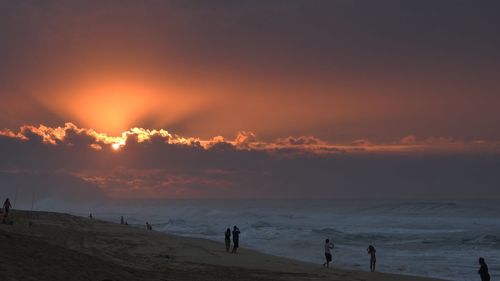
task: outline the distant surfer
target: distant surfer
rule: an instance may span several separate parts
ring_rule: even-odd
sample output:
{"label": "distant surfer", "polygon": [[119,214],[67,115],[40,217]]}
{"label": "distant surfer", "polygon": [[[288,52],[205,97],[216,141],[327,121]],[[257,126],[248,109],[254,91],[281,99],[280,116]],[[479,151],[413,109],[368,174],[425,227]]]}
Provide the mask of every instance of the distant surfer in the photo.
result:
{"label": "distant surfer", "polygon": [[488,271],[488,267],[486,263],[485,264],[485,259],[482,257],[479,258],[480,269],[478,271],[479,276],[480,274],[481,281],[490,281],[490,276]]}
{"label": "distant surfer", "polygon": [[327,240],[326,238],[324,247],[325,249],[325,256],[326,262],[322,265],[325,267],[326,265],[327,269],[329,267],[329,263],[332,262],[332,256],[331,251],[334,247],[334,246],[333,242],[332,244],[328,238]]}
{"label": "distant surfer", "polygon": [[231,237],[231,232],[230,228],[227,228],[225,234],[225,241],[226,251],[228,252],[230,251]]}
{"label": "distant surfer", "polygon": [[238,227],[236,226],[235,225],[232,232],[233,238],[233,246],[232,253],[236,253],[239,246],[239,239],[240,231]]}
{"label": "distant surfer", "polygon": [[375,272],[376,260],[376,250],[374,246],[373,245],[369,245],[367,249],[367,251],[370,256],[370,270],[371,272]]}

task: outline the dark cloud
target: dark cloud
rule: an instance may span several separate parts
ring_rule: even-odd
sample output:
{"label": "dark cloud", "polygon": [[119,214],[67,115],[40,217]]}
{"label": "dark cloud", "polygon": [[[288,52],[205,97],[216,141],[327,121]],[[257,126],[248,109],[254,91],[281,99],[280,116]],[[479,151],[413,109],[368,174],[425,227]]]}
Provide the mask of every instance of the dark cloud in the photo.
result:
{"label": "dark cloud", "polygon": [[285,145],[313,145],[324,144],[325,142],[315,137],[311,136],[302,136],[300,137],[290,137],[283,139],[278,140],[278,143]]}
{"label": "dark cloud", "polygon": [[[399,150],[387,150],[384,146],[365,141],[341,146],[327,143],[314,137],[289,137],[270,143],[261,142],[254,133],[247,132],[239,134],[233,142],[220,137],[210,141],[184,138],[161,131],[138,130],[126,133],[128,137],[124,145],[117,150],[112,149],[108,137],[93,131],[67,124],[58,128],[25,126],[18,132],[4,132],[0,137],[0,148],[2,152],[0,160],[0,181],[8,193],[12,193],[13,186],[21,186],[25,189],[35,186],[39,187],[44,196],[60,195],[66,197],[86,199],[95,196],[142,197],[299,197],[344,198],[471,198],[500,197],[497,187],[500,182],[500,157],[498,144],[484,144],[486,149],[466,148],[475,145],[453,140],[439,138],[420,141],[414,137],[405,137],[400,143],[385,145]],[[459,145],[459,152],[446,149],[447,145]],[[409,150],[400,150],[408,146]]]}

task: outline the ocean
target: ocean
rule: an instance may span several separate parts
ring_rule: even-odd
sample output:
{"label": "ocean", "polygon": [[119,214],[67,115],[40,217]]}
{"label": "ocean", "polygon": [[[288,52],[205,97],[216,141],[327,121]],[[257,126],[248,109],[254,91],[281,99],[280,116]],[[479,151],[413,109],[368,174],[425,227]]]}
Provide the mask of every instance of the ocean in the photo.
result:
{"label": "ocean", "polygon": [[[493,280],[500,278],[500,205],[498,201],[412,202],[408,201],[376,202],[340,200],[277,200],[273,199],[251,200],[232,200],[132,200],[103,204],[94,204],[86,210],[73,206],[71,210],[58,210],[84,215],[91,211],[95,218],[118,222],[122,214],[130,225],[143,227],[146,221],[152,222],[154,230],[184,236],[204,238],[223,242],[225,229],[237,225],[241,231],[240,246],[271,254],[322,265],[324,258],[324,239],[329,238],[335,245],[333,256],[333,267],[369,271],[369,258],[366,249],[370,244],[375,246],[377,253],[377,271],[391,273],[432,277],[460,281],[478,280],[478,257],[485,257]],[[37,209],[46,210],[55,205],[39,201]]]}

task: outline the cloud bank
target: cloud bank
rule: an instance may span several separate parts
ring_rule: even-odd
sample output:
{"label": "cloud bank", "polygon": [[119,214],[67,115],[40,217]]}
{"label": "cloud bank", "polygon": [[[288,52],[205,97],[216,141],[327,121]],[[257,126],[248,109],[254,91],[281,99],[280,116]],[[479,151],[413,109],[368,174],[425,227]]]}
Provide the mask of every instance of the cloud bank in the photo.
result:
{"label": "cloud bank", "polygon": [[40,198],[60,197],[69,200],[83,200],[101,197],[126,198],[270,198],[281,197],[344,198],[468,198],[500,197],[500,192],[496,188],[500,182],[500,146],[498,142],[481,140],[467,141],[444,138],[435,138],[420,140],[414,136],[408,136],[391,143],[375,143],[368,140],[358,140],[343,144],[332,143],[312,136],[284,137],[271,141],[260,140],[254,132],[240,132],[232,141],[220,136],[205,140],[194,137],[183,137],[164,130],[131,129],[115,137],[67,123],[62,127],[34,126],[21,126],[18,131],[0,130],[0,185],[3,193],[11,194],[20,188],[26,193],[36,187]]}

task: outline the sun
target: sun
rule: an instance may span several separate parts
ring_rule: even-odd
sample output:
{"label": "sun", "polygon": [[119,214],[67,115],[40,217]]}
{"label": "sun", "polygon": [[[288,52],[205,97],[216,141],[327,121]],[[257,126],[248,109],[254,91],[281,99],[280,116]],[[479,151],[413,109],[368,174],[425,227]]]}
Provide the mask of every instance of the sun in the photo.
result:
{"label": "sun", "polygon": [[121,143],[114,143],[111,145],[114,150],[119,150],[122,145]]}

